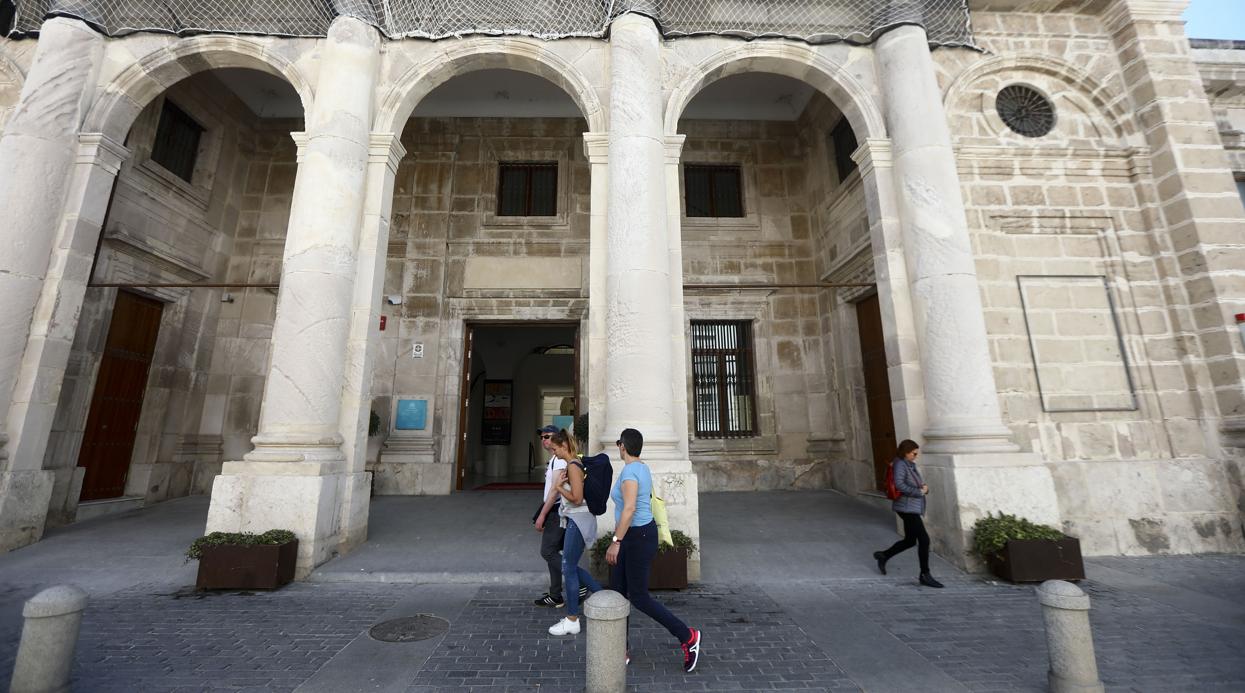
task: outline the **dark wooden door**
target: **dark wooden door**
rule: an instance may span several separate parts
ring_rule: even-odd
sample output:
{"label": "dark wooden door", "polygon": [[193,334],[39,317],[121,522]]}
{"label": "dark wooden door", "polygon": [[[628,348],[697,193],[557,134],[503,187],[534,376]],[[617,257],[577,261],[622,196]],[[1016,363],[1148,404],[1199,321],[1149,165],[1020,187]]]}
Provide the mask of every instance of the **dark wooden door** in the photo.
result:
{"label": "dark wooden door", "polygon": [[892,411],[881,317],[878,298],[876,294],[856,304],[856,309],[861,348],[862,360],[876,489],[883,489],[887,466],[894,455],[897,445]]}
{"label": "dark wooden door", "polygon": [[78,464],[85,469],[80,500],[85,501],[119,497],[123,493],[132,455],[163,307],[160,302],[120,290],[117,295],[111,322],[93,394]]}

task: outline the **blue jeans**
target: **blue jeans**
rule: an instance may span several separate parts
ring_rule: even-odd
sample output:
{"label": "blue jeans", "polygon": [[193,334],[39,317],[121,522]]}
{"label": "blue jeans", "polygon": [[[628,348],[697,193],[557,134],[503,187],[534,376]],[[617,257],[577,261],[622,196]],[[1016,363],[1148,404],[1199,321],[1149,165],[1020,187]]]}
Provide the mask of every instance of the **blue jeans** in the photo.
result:
{"label": "blue jeans", "polygon": [[580,559],[585,549],[585,543],[582,534],[575,524],[573,519],[568,518],[565,533],[562,554],[562,568],[563,578],[566,593],[565,604],[568,616],[578,616],[580,612],[579,594],[581,583],[586,586],[592,592],[600,591],[602,587],[587,570],[579,566]]}
{"label": "blue jeans", "polygon": [[617,562],[613,567],[611,575],[611,587],[629,600],[631,604],[667,629],[681,644],[692,638],[689,627],[650,595],[648,585],[652,561],[658,548],[657,527],[654,520],[648,524],[640,527],[633,526],[628,529],[621,543]]}

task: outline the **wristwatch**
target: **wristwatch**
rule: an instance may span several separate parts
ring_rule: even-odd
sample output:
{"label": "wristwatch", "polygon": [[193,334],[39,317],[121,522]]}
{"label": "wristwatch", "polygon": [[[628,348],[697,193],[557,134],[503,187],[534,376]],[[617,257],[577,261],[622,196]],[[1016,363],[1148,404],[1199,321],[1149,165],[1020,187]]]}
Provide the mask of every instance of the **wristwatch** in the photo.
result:
{"label": "wristwatch", "polygon": [[622,540],[616,535],[612,537],[612,543],[616,544],[621,542]]}

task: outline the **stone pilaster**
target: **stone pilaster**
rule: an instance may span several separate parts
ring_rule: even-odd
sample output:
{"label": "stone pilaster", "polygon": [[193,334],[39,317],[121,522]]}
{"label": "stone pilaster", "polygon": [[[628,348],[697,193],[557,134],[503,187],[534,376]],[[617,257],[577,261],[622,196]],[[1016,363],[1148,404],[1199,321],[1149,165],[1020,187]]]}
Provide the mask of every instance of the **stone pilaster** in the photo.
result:
{"label": "stone pilaster", "polygon": [[[613,442],[622,428],[636,428],[646,437],[642,456],[654,474],[655,490],[666,499],[672,527],[699,539],[697,480],[686,451],[686,415],[677,416],[673,383],[680,370],[673,365],[675,333],[673,298],[681,293],[681,267],[673,266],[669,232],[667,139],[663,131],[662,77],[659,32],[650,17],[627,13],[612,22],[610,42],[610,111],[608,199],[606,245],[606,425],[602,435],[607,450],[617,455]],[[688,569],[699,574],[699,555]]]}
{"label": "stone pilaster", "polygon": [[688,390],[687,368],[690,356],[686,341],[681,230],[682,211],[679,169],[682,149],[685,141],[685,135],[674,135],[665,137],[665,167],[667,229],[670,267],[670,311],[672,331],[671,338],[673,417],[674,430],[678,433],[677,451],[680,458],[689,458]]}
{"label": "stone pilaster", "polygon": [[973,523],[988,512],[1007,511],[1041,523],[1060,524],[1060,511],[1052,477],[1039,454],[1019,453],[1000,414],[974,260],[947,121],[925,30],[909,24],[889,31],[878,40],[875,49],[885,117],[891,140],[893,190],[896,197],[902,248],[919,351],[926,420],[922,444],[924,476],[930,488],[927,521],[935,547],[948,558],[963,565],[973,562],[967,552]]}
{"label": "stone pilaster", "polygon": [[[589,270],[589,296],[587,352],[588,364],[607,355],[606,320],[606,255],[607,219],[609,134],[601,132],[584,133],[584,151],[590,165]],[[606,374],[604,368],[590,367],[588,371],[588,410],[589,414],[588,453],[594,454],[603,450],[602,443],[611,435],[606,431]],[[609,453],[612,446],[606,443],[604,449]]]}
{"label": "stone pilaster", "polygon": [[1196,338],[1198,369],[1204,408],[1218,418],[1223,446],[1245,447],[1245,349],[1232,316],[1245,310],[1245,250],[1240,241],[1245,219],[1213,113],[1184,32],[1182,14],[1189,0],[1114,0],[1101,15],[1115,45],[1134,112],[1151,153],[1156,189],[1143,202],[1162,226],[1156,235],[1167,258],[1162,263],[1188,304],[1177,310],[1177,329]]}
{"label": "stone pilaster", "polygon": [[354,529],[342,526],[341,507],[367,474],[349,467],[342,449],[341,416],[348,372],[347,359],[356,294],[357,257],[372,144],[370,129],[373,95],[379,60],[379,36],[376,29],[352,17],[337,17],[324,41],[315,101],[307,115],[307,126],[300,152],[272,340],[272,355],[254,450],[241,461],[225,463],[214,484],[208,531],[263,531],[276,528],[293,530],[300,540],[297,572],[301,576],[333,556]]}

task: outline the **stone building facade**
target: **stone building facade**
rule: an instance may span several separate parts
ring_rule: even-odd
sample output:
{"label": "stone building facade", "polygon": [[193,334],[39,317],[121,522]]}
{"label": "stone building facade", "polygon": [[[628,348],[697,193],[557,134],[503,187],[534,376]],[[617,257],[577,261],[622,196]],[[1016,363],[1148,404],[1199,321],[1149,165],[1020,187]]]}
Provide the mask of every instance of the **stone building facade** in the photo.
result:
{"label": "stone building facade", "polygon": [[[479,371],[470,359],[475,326],[552,324],[574,330],[575,413],[589,413],[589,449],[611,451],[619,429],[637,427],[676,526],[698,538],[698,491],[830,488],[876,503],[885,449],[904,437],[921,441],[931,494],[929,522],[938,550],[962,562],[975,519],[1002,510],[1063,527],[1092,555],[1245,551],[1245,347],[1233,316],[1245,310],[1245,50],[1240,44],[1188,41],[1180,19],[1184,0],[1113,0],[1058,9],[1037,0],[969,1],[975,47],[934,47],[922,26],[902,23],[861,44],[715,36],[663,38],[652,18],[629,12],[613,19],[608,38],[481,37],[391,40],[357,17],[337,16],[325,37],[135,34],[107,37],[72,16],[47,18],[36,37],[0,40],[0,315],[0,548],[36,542],[47,527],[185,494],[211,493],[208,530],[292,529],[299,535],[301,574],[364,540],[370,495],[456,493],[473,462],[462,453]],[[548,208],[503,215],[505,164],[555,169]],[[134,436],[113,487],[90,475],[110,444],[105,414],[125,411]],[[147,353],[117,342],[123,301],[151,324]],[[137,399],[111,400],[105,381],[138,372]],[[743,347],[715,362],[700,349],[724,330]],[[169,144],[177,123],[194,135],[190,156]],[[479,107],[480,92],[505,94],[502,108]],[[419,425],[399,424],[409,402],[418,403]],[[753,90],[782,97],[770,104],[747,98]]]}

